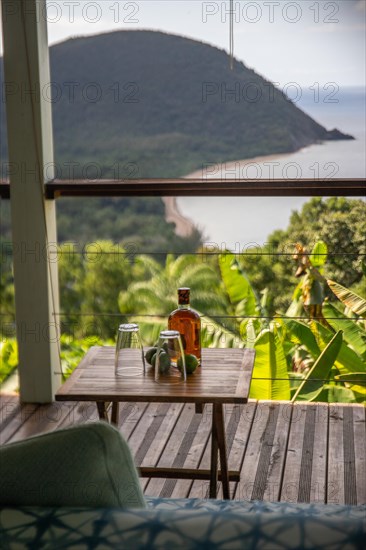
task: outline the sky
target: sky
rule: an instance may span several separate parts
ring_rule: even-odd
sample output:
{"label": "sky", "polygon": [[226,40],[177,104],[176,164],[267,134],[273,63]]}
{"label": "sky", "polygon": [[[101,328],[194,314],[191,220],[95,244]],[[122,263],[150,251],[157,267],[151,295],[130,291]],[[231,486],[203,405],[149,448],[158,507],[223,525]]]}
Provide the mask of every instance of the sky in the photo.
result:
{"label": "sky", "polygon": [[[234,29],[235,57],[260,74],[283,88],[294,82],[300,86],[310,88],[316,86],[324,87],[332,83],[340,87],[365,85],[366,19],[366,0],[296,0],[260,0],[254,1],[234,0]],[[228,13],[229,1],[179,0],[101,0],[97,1],[81,0],[48,0],[46,17],[48,24],[49,41],[51,45],[71,37],[121,30],[152,29],[185,36],[205,42],[226,50],[229,44],[229,18]]]}

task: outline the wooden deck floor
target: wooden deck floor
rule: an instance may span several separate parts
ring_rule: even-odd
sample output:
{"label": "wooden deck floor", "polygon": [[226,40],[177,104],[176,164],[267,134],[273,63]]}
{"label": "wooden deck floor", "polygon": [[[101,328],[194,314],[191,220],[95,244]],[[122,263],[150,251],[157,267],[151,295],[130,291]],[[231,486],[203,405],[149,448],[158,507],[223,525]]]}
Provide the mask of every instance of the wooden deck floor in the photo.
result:
{"label": "wooden deck floor", "polygon": [[[231,493],[235,499],[298,502],[320,502],[346,504],[366,504],[366,452],[365,407],[358,405],[332,404],[291,404],[287,402],[251,402],[245,406],[228,406],[224,409],[230,469],[241,469],[241,482],[231,482]],[[120,407],[120,430],[128,440],[138,466],[155,466],[201,468],[209,468],[211,413],[208,405],[202,415],[195,413],[194,405],[171,404],[126,403]],[[75,424],[98,420],[95,403],[54,403],[46,406],[20,405],[17,396],[0,395],[0,444],[18,441],[30,436]],[[208,481],[141,479],[145,495],[167,497],[193,497],[206,498],[208,493]],[[222,493],[219,485],[218,498]]]}

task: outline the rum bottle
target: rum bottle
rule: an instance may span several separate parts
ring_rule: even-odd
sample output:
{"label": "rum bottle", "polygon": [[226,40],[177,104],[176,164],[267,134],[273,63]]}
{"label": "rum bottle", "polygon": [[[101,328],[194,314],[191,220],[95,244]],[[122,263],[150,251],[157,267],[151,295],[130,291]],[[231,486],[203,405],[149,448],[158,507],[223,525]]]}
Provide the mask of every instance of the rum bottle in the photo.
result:
{"label": "rum bottle", "polygon": [[190,288],[178,288],[178,308],[171,313],[168,319],[168,326],[169,330],[176,330],[180,333],[185,354],[191,354],[197,357],[200,366],[201,363],[201,322],[200,315],[190,307]]}

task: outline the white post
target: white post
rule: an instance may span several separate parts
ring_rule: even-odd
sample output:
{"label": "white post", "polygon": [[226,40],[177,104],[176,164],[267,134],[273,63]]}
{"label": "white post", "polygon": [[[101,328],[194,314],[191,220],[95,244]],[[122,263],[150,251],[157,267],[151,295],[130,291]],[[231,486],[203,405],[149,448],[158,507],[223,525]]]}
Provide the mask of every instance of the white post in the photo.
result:
{"label": "white post", "polygon": [[53,315],[59,311],[58,279],[56,257],[56,221],[54,201],[44,200],[44,183],[53,178],[53,148],[51,103],[47,98],[50,78],[46,12],[46,0],[2,0],[2,17],[4,44],[4,65],[9,155],[9,167],[15,288],[16,321],[19,352],[20,397],[22,402],[43,403],[51,402],[61,382],[60,367],[58,318]]}

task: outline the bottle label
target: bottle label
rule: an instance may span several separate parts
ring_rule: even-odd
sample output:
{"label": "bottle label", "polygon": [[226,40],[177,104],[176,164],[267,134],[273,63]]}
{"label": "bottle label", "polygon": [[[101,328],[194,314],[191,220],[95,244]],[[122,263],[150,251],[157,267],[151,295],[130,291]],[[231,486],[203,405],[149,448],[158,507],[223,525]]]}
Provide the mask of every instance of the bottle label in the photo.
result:
{"label": "bottle label", "polygon": [[188,288],[180,288],[178,291],[178,301],[179,305],[189,305],[190,301],[190,289]]}

